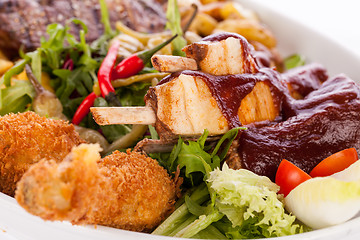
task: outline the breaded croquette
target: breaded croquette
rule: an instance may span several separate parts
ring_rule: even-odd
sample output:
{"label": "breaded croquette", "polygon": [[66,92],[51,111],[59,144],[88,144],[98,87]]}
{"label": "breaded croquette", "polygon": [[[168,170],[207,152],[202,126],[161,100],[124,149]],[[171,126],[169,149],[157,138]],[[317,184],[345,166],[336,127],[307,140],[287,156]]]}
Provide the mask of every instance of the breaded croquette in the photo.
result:
{"label": "breaded croquette", "polygon": [[117,151],[101,160],[99,155],[100,147],[96,144],[82,144],[73,148],[71,153],[59,164],[52,160],[44,160],[32,166],[24,175],[18,183],[15,197],[19,204],[29,212],[46,220],[54,220],[69,221],[74,224],[93,224],[109,226],[128,230],[148,232],[157,226],[173,209],[178,188],[165,169],[159,165],[157,161],[144,155],[129,150],[125,153]]}
{"label": "breaded croquette", "polygon": [[73,125],[61,120],[54,120],[39,116],[33,112],[24,112],[26,113],[10,114],[0,117],[0,191],[11,196],[14,195],[16,184],[31,165],[39,161],[44,158],[53,159],[56,161],[60,161],[71,151],[72,147],[84,142],[75,130]]}

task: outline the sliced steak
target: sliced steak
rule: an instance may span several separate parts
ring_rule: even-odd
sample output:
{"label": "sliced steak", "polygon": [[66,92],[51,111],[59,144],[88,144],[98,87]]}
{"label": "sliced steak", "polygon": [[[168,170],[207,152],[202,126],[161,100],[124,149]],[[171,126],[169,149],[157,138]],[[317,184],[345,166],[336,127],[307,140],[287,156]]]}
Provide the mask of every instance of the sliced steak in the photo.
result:
{"label": "sliced steak", "polygon": [[[74,13],[71,5],[68,0],[47,0],[46,2],[42,0],[44,10],[48,19],[48,24],[55,23],[59,23],[63,25],[65,25],[67,20],[72,18],[74,17]],[[71,27],[70,32],[75,35],[78,33],[78,27],[74,23]]]}
{"label": "sliced steak", "polygon": [[[165,14],[163,9],[161,5],[155,0],[107,0],[110,11],[110,19],[114,22],[120,18],[125,23],[131,28],[136,30],[140,32],[156,32],[164,28],[165,21],[158,21],[161,19],[165,20]],[[120,11],[121,15],[118,15]]]}
{"label": "sliced steak", "polygon": [[[87,38],[88,41],[93,41],[99,37],[103,32],[103,26],[101,22],[101,17],[100,8],[98,2],[100,1],[96,0],[70,0],[71,5],[74,15],[74,17],[82,20],[86,25],[88,29]],[[119,20],[119,17],[118,19],[115,20]],[[110,7],[109,10],[110,12]]]}
{"label": "sliced steak", "polygon": [[339,75],[324,82],[319,89],[315,90],[309,94],[304,99],[298,100],[294,100],[293,105],[295,115],[282,122],[262,127],[250,127],[242,133],[238,141],[237,152],[237,158],[230,159],[229,165],[235,168],[242,167],[250,170],[258,174],[268,176],[271,180],[275,180],[276,171],[282,159],[285,159],[293,163],[308,173],[322,160],[334,153],[344,149],[354,147],[358,152],[360,148],[360,88],[354,81],[343,75]]}
{"label": "sliced steak", "polygon": [[[0,0],[0,49],[6,53],[9,57],[17,56],[20,46],[24,46],[24,51],[30,51],[35,49],[40,46],[40,40],[42,36],[46,36],[46,25],[56,22],[64,25],[68,19],[75,18],[81,19],[88,27],[87,41],[91,42],[98,38],[103,32],[103,26],[101,22],[101,14],[98,0]],[[166,22],[165,14],[161,5],[155,0],[106,0],[108,7],[111,23],[114,28],[116,21],[121,21],[134,30],[142,32],[157,32],[163,30]],[[72,25],[72,33],[77,34],[79,30],[78,26]]]}
{"label": "sliced steak", "polygon": [[0,0],[0,48],[5,54],[11,56],[12,52],[20,47],[20,39],[22,44],[27,49],[31,47],[32,43],[30,42],[29,33],[27,25],[24,20],[20,15],[20,11],[19,1],[9,0]]}
{"label": "sliced steak", "polygon": [[[26,24],[29,36],[29,42],[32,44],[28,47],[32,48],[33,43],[39,43],[42,36],[44,36],[44,30],[46,30],[46,28],[49,22],[45,12],[44,9],[39,1],[29,0],[20,0],[22,1],[18,1],[19,9],[21,11],[18,11],[20,16]],[[21,40],[19,41],[23,40],[18,38],[15,40]],[[39,44],[38,45],[35,46],[39,46]]]}

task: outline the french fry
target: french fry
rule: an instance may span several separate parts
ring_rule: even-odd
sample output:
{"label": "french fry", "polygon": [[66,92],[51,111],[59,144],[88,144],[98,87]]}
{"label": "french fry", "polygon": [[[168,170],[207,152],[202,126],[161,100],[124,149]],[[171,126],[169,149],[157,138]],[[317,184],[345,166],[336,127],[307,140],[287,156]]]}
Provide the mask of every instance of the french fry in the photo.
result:
{"label": "french fry", "polygon": [[118,56],[120,57],[124,57],[125,58],[136,52],[143,50],[145,48],[143,44],[137,39],[136,38],[126,34],[118,34],[112,41],[111,39],[110,45],[112,45],[115,39],[116,40],[121,43],[120,44],[118,52]]}
{"label": "french fry", "polygon": [[[148,40],[146,47],[147,49],[151,49],[158,45],[167,40],[167,39],[162,36],[157,36]],[[168,44],[157,52],[159,54],[168,55],[172,55],[172,44]]]}
{"label": "french fry", "polygon": [[240,3],[236,2],[228,2],[224,4],[223,5],[220,10],[220,15],[222,19],[230,19],[228,18],[237,19],[246,19],[250,20],[250,19],[255,21],[258,22],[259,20],[255,13],[252,11],[243,7]]}
{"label": "french fry", "polygon": [[13,78],[17,79],[18,80],[26,80],[27,82],[28,78],[25,70],[25,68],[22,72],[17,75],[16,74]]}
{"label": "french fry", "polygon": [[0,49],[0,59],[8,60],[8,59],[2,51]]}
{"label": "french fry", "polygon": [[270,49],[276,47],[276,39],[270,31],[264,27],[259,23],[249,20],[228,19],[219,23],[214,31],[214,32],[224,32],[222,31],[230,32],[234,32],[239,34],[245,37],[249,41],[255,41],[259,42],[265,46]]}
{"label": "french fry", "polygon": [[203,4],[207,4],[211,3],[225,1],[223,0],[201,0],[199,1]]}
{"label": "french fry", "polygon": [[0,76],[2,75],[9,69],[14,65],[14,63],[8,60],[2,59],[0,57]]}
{"label": "french fry", "polygon": [[155,37],[162,37],[167,39],[168,38],[171,36],[171,32],[170,31],[166,32],[154,33],[148,34],[137,32],[133,30],[128,27],[123,23],[121,21],[117,21],[119,22],[116,22],[116,29],[123,33],[135,38],[139,40],[142,44],[146,45],[149,40]]}
{"label": "french fry", "polygon": [[191,44],[192,43],[201,41],[202,38],[197,33],[189,31],[188,30],[185,34],[185,39],[186,39],[188,44]]}
{"label": "french fry", "polygon": [[214,18],[209,15],[202,13],[198,13],[193,22],[190,26],[189,30],[198,33],[199,35],[206,36],[211,34],[216,27],[218,23]]}
{"label": "french fry", "polygon": [[221,14],[221,10],[225,4],[225,2],[215,2],[201,6],[200,11],[201,12],[205,14],[209,15],[215,19],[219,21],[220,21],[224,20]]}

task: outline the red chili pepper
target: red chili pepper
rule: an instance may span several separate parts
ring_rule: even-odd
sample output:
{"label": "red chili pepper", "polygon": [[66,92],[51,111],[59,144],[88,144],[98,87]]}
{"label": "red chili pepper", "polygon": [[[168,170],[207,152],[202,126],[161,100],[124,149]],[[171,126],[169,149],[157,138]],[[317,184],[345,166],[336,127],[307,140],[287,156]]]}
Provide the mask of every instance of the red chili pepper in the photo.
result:
{"label": "red chili pepper", "polygon": [[78,125],[89,112],[90,110],[90,106],[91,108],[94,104],[95,99],[99,96],[94,92],[92,92],[84,99],[77,109],[73,117],[72,122],[73,124]]}
{"label": "red chili pepper", "polygon": [[114,68],[117,56],[118,48],[119,50],[120,42],[118,41],[114,41],[102,63],[99,69],[98,74],[98,80],[101,93],[101,94],[105,99],[109,94],[110,93],[115,93],[115,90],[111,83],[111,76],[113,68]]}
{"label": "red chili pepper", "polygon": [[172,37],[166,41],[160,44],[149,50],[145,50],[134,54],[120,62],[115,68],[111,75],[111,79],[113,80],[117,79],[130,77],[136,74],[141,71],[144,67],[150,60],[153,55],[158,51],[164,47],[177,37],[177,34]]}

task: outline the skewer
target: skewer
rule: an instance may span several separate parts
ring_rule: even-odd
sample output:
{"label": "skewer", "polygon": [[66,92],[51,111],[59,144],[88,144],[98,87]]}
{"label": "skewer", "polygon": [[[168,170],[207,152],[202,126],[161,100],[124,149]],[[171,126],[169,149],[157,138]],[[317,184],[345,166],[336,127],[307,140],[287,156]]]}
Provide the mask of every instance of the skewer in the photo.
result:
{"label": "skewer", "polygon": [[171,73],[180,71],[185,70],[198,70],[198,66],[196,61],[194,59],[190,58],[182,57],[178,56],[162,55],[154,55],[151,60],[153,65],[155,69],[161,72],[169,72]]}
{"label": "skewer", "polygon": [[124,124],[137,124],[144,125],[155,124],[156,118],[154,111],[149,107],[93,107],[90,109],[95,121],[100,125]]}

